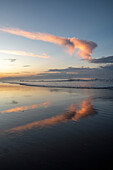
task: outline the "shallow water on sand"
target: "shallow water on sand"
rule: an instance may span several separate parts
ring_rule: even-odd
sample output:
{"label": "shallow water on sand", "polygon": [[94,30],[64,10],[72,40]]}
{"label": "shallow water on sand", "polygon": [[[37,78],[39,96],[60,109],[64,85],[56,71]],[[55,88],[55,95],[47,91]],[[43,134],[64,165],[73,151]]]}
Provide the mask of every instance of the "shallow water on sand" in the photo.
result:
{"label": "shallow water on sand", "polygon": [[77,89],[49,88],[33,87],[14,85],[4,84],[0,84],[0,154],[0,164],[3,169],[9,169],[9,167],[12,169],[32,169],[36,166],[36,169],[63,169],[67,168],[70,169],[79,169],[83,168],[92,169],[102,168],[106,166],[109,170],[113,160],[112,152],[113,154],[113,90],[107,89]]}

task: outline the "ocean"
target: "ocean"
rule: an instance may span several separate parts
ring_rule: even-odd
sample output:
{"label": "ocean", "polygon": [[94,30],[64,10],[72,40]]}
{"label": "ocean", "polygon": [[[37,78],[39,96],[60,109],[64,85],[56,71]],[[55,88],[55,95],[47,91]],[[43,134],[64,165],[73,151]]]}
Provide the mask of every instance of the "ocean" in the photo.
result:
{"label": "ocean", "polygon": [[90,78],[74,78],[70,79],[50,79],[34,80],[26,80],[12,81],[8,81],[8,83],[14,84],[18,84],[26,86],[30,86],[45,87],[65,88],[79,88],[83,89],[81,88],[88,89],[108,89],[113,88],[113,79],[106,79]]}

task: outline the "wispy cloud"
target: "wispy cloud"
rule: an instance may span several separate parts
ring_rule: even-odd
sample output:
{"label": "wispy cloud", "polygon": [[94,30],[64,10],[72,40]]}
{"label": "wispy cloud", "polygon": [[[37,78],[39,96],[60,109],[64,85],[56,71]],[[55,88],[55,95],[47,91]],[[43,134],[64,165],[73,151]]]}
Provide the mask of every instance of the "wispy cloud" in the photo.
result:
{"label": "wispy cloud", "polygon": [[59,37],[57,36],[45,33],[35,32],[29,32],[16,28],[0,28],[0,31],[6,32],[11,34],[15,34],[16,35],[25,37],[31,39],[35,40],[39,40],[48,42],[60,45],[67,48],[69,54],[72,55],[76,49],[77,51],[77,53],[76,54],[87,60],[91,60],[92,52],[97,46],[98,45],[94,42],[85,40],[80,40],[74,37],[70,38]]}
{"label": "wispy cloud", "polygon": [[81,70],[83,71],[88,69],[89,70],[91,68],[80,67],[82,68],[76,67],[67,67],[69,68],[57,69],[49,69],[48,72],[73,72]]}
{"label": "wispy cloud", "polygon": [[22,51],[8,50],[0,50],[0,53],[12,54],[13,55],[26,56],[37,57],[47,59],[51,57],[49,56],[45,53],[44,53],[41,55],[35,54],[30,52]]}
{"label": "wispy cloud", "polygon": [[25,65],[22,67],[30,67],[32,65]]}
{"label": "wispy cloud", "polygon": [[17,60],[15,59],[7,59],[11,62],[15,62]]}
{"label": "wispy cloud", "polygon": [[13,101],[9,104],[18,104],[18,102],[14,100],[11,100]]}
{"label": "wispy cloud", "polygon": [[103,57],[96,59],[91,60],[90,62],[93,63],[99,64],[103,63],[104,64],[109,63],[113,63],[113,56],[109,56],[107,57]]}

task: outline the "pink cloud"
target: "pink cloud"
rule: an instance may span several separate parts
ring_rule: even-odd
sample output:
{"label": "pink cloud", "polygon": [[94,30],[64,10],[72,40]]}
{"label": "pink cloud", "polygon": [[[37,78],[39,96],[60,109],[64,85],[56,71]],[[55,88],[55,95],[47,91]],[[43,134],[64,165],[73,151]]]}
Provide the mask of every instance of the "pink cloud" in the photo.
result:
{"label": "pink cloud", "polygon": [[97,44],[91,41],[81,40],[78,39],[74,37],[70,38],[60,37],[53,35],[45,33],[35,32],[30,32],[18,29],[19,28],[1,28],[0,31],[6,32],[12,34],[25,37],[31,39],[35,40],[39,40],[52,43],[59,45],[60,45],[67,48],[69,54],[72,55],[76,49],[77,51],[77,55],[78,55],[87,60],[91,60],[92,53],[93,51],[97,46]]}

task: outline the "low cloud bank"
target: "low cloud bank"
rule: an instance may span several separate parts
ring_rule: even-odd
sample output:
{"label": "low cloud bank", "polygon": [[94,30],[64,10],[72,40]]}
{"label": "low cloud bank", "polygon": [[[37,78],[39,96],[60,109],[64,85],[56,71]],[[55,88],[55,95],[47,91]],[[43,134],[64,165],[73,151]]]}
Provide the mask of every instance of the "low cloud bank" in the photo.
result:
{"label": "low cloud bank", "polygon": [[113,64],[109,64],[105,66],[101,66],[96,68],[83,67],[79,68],[75,67],[70,67],[62,69],[49,69],[48,71],[36,74],[30,75],[30,72],[26,77],[25,75],[16,77],[16,74],[15,76],[11,76],[11,75],[7,77],[6,76],[1,78],[0,80],[2,81],[3,79],[3,81],[12,80],[30,80],[47,79],[62,79],[79,78],[89,78],[110,79],[108,78],[112,79],[113,77]]}
{"label": "low cloud bank", "polygon": [[92,59],[90,62],[92,63],[99,64],[103,63],[101,64],[112,63],[113,63],[113,56],[110,56],[106,57],[102,57],[98,59]]}

